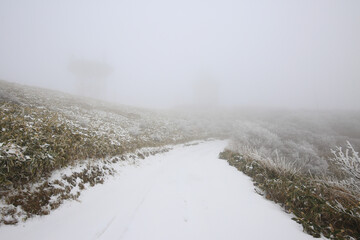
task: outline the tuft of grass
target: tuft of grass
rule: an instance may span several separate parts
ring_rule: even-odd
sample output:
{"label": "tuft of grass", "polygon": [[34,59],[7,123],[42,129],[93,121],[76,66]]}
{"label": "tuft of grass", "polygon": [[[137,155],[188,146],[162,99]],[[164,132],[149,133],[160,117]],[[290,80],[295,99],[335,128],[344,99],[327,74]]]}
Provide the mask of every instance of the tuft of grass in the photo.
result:
{"label": "tuft of grass", "polygon": [[360,206],[359,195],[341,187],[329,183],[325,181],[315,179],[308,175],[305,175],[298,172],[295,174],[290,171],[280,171],[264,162],[246,157],[238,153],[226,150],[220,154],[219,158],[227,160],[231,166],[235,167],[253,179],[257,192],[266,198],[280,204],[286,212],[295,214],[294,220],[302,225],[305,232],[317,238],[323,236],[332,239],[360,239]]}

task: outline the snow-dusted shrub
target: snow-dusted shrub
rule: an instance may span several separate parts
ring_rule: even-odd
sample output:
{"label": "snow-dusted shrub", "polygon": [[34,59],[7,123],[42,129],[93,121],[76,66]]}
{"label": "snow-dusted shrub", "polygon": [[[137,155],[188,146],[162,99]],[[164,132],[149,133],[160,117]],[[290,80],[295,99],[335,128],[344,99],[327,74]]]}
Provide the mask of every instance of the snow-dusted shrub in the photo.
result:
{"label": "snow-dusted shrub", "polygon": [[347,145],[345,149],[341,147],[336,147],[336,149],[332,150],[333,158],[331,158],[331,161],[336,165],[340,167],[349,178],[350,179],[343,180],[344,184],[352,186],[353,188],[359,192],[360,192],[360,159],[359,154],[354,148],[349,141],[347,141]]}
{"label": "snow-dusted shrub", "polygon": [[342,148],[343,147],[338,147],[334,150],[332,150],[332,152],[334,156],[332,159],[336,164],[340,165],[342,169],[352,177],[358,180],[360,180],[360,159],[359,154],[353,147],[349,141],[347,141],[347,147],[344,152]]}

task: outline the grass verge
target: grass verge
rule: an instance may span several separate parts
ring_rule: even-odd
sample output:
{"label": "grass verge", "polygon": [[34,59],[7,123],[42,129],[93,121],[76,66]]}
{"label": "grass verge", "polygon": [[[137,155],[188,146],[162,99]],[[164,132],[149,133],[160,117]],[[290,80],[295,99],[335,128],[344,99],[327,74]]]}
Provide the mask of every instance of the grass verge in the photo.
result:
{"label": "grass verge", "polygon": [[128,163],[156,154],[166,152],[170,148],[163,147],[161,148],[147,148],[138,150],[134,153],[124,154],[120,156],[94,161],[90,159],[87,163],[79,164],[75,170],[71,169],[64,169],[59,171],[61,173],[33,184],[32,183],[26,184],[10,191],[3,192],[1,197],[0,212],[0,224],[11,225],[16,224],[20,221],[26,221],[29,217],[47,215],[53,210],[57,208],[66,200],[77,200],[81,194],[82,190],[99,184],[103,184],[105,179],[110,176],[115,174],[117,166],[120,162],[128,160]]}
{"label": "grass verge", "polygon": [[298,173],[287,171],[280,171],[274,167],[264,162],[251,159],[240,154],[226,149],[224,152],[220,153],[219,158],[227,160],[230,165],[235,167],[240,171],[251,177],[256,187],[256,191],[267,199],[271,200],[279,204],[284,208],[286,212],[294,214],[293,220],[301,224],[305,232],[313,236],[318,238],[322,235],[331,239],[360,239],[360,203],[358,194],[325,181],[315,179],[310,176]]}

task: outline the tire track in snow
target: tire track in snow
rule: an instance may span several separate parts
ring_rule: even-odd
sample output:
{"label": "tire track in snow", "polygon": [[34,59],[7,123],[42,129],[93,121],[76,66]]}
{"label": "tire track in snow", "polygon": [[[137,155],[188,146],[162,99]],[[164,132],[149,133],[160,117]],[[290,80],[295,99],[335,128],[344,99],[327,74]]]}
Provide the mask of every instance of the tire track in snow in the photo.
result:
{"label": "tire track in snow", "polygon": [[[162,160],[160,169],[156,171],[154,175],[156,176],[154,180],[152,180],[150,186],[148,186],[144,192],[145,192],[140,199],[140,200],[133,211],[124,229],[120,234],[119,240],[123,239],[127,232],[129,228],[132,224],[139,210],[145,201],[147,197],[153,188],[159,181],[168,164],[170,164],[170,161],[163,161]],[[116,214],[106,227],[96,239],[101,239],[100,237],[106,232],[113,223],[113,221],[117,216],[119,214]]]}

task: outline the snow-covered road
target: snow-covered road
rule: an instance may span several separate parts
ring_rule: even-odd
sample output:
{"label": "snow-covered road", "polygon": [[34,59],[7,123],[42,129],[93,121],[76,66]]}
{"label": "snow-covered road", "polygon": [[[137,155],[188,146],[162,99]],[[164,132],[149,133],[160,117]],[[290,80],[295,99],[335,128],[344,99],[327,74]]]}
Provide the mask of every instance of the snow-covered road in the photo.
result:
{"label": "snow-covered road", "polygon": [[98,185],[83,192],[79,201],[68,201],[48,216],[34,218],[14,226],[0,226],[0,239],[47,239],[102,239],[147,240],[151,239],[162,240],[187,239],[205,240],[214,239],[277,239],[312,239],[312,237],[302,232],[302,227],[291,220],[291,216],[283,212],[280,207],[255,193],[253,185],[249,178],[234,168],[229,166],[226,161],[218,159],[219,152],[223,150],[226,145],[226,141],[211,141],[192,146],[178,146],[169,152],[150,157],[140,161],[138,165],[122,166],[120,172],[116,177],[108,179],[103,185]]}

